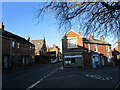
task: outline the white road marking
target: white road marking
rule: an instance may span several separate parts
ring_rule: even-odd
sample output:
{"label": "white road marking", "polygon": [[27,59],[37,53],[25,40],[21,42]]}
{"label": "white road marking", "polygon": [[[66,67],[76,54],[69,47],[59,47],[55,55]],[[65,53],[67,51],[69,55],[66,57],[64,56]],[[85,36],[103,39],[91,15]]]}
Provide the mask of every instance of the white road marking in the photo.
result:
{"label": "white road marking", "polygon": [[36,86],[38,84],[44,79],[52,74],[58,70],[60,68],[58,68],[56,69],[42,78],[34,83],[25,90],[29,90]]}
{"label": "white road marking", "polygon": [[81,76],[83,75],[69,75],[67,76],[55,77],[47,79],[45,80],[54,80],[61,79],[74,77]]}
{"label": "white road marking", "polygon": [[112,77],[108,77],[97,75],[85,75],[85,76],[98,79],[101,80],[99,79],[104,80],[112,80]]}

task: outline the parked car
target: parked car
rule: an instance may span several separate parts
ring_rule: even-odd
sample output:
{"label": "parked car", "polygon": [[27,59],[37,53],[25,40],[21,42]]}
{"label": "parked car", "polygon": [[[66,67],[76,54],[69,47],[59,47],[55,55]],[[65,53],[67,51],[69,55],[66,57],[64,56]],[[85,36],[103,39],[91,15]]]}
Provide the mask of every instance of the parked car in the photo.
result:
{"label": "parked car", "polygon": [[57,63],[57,60],[55,59],[53,59],[49,62],[52,64]]}
{"label": "parked car", "polygon": [[58,62],[62,62],[62,59],[58,59]]}

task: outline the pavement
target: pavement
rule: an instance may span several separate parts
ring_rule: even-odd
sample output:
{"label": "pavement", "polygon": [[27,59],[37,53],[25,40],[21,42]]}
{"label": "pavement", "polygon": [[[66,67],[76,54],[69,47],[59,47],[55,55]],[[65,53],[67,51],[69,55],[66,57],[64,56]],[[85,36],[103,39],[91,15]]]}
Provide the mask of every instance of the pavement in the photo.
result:
{"label": "pavement", "polygon": [[19,69],[14,70],[9,72],[3,72],[3,89],[6,88],[23,88],[27,90],[37,88],[112,88],[117,90],[120,86],[119,84],[120,82],[120,66],[113,66],[98,68],[84,68],[86,69],[80,68],[64,68],[62,67],[62,63],[58,63],[54,64],[40,64],[25,68]]}

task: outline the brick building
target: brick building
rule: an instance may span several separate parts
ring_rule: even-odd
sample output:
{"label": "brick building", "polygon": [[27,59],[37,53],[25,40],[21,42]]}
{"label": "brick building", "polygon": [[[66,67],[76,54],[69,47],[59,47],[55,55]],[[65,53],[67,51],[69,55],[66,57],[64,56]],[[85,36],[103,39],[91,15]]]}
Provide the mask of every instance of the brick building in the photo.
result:
{"label": "brick building", "polygon": [[62,50],[63,54],[64,64],[67,68],[67,66],[76,67],[95,67],[100,66],[100,67],[106,64],[111,63],[112,63],[111,59],[112,55],[111,50],[111,44],[109,44],[109,43],[105,41],[103,36],[100,37],[100,40],[96,40],[91,34],[89,37],[90,38],[84,38],[83,39],[82,34],[81,32],[77,33],[73,31],[68,32],[64,37],[63,35],[62,42]]}
{"label": "brick building", "polygon": [[35,55],[46,55],[46,51],[47,51],[45,38],[42,40],[31,40],[31,44],[32,42],[35,46]]}
{"label": "brick building", "polygon": [[47,54],[51,54],[49,55],[54,56],[54,59],[60,60],[61,56],[60,48],[57,46],[55,45],[57,44],[53,44],[53,47],[47,47]]}
{"label": "brick building", "polygon": [[115,44],[115,46],[112,52],[113,56],[113,60],[115,61],[115,65],[119,65],[120,63],[120,40],[118,40]]}
{"label": "brick building", "polygon": [[118,40],[114,49],[115,50],[119,52],[118,56],[117,54],[117,59],[120,60],[120,40]]}
{"label": "brick building", "polygon": [[45,38],[41,40],[31,40],[31,44],[32,42],[35,46],[35,62],[38,63],[42,64],[49,63],[49,56],[48,58],[46,51],[47,53],[47,50]]}
{"label": "brick building", "polygon": [[31,43],[27,40],[19,36],[5,30],[4,31],[4,26],[2,23],[2,29],[0,29],[1,30],[0,32],[2,32],[2,37],[1,35],[2,41],[2,63],[3,69],[8,68],[10,68],[24,65],[28,65],[32,63],[34,63],[34,52],[35,48],[34,44]]}

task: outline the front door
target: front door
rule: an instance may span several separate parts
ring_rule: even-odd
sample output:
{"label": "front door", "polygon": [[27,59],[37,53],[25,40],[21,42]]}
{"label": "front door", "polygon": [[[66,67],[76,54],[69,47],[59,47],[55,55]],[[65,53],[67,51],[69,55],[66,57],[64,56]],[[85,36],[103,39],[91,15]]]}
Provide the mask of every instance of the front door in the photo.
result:
{"label": "front door", "polygon": [[101,63],[103,67],[104,65],[104,58],[102,56]]}
{"label": "front door", "polygon": [[84,67],[84,65],[82,57],[78,57],[80,58],[75,58],[76,67]]}
{"label": "front door", "polygon": [[28,57],[26,57],[26,63],[28,66],[29,61],[28,63]]}
{"label": "front door", "polygon": [[92,65],[95,69],[96,66],[100,66],[100,58],[98,54],[94,54],[92,60]]}
{"label": "front door", "polygon": [[25,64],[25,57],[23,56],[22,60],[22,64]]}
{"label": "front door", "polygon": [[8,68],[8,56],[4,56],[4,61],[3,62],[4,68]]}

